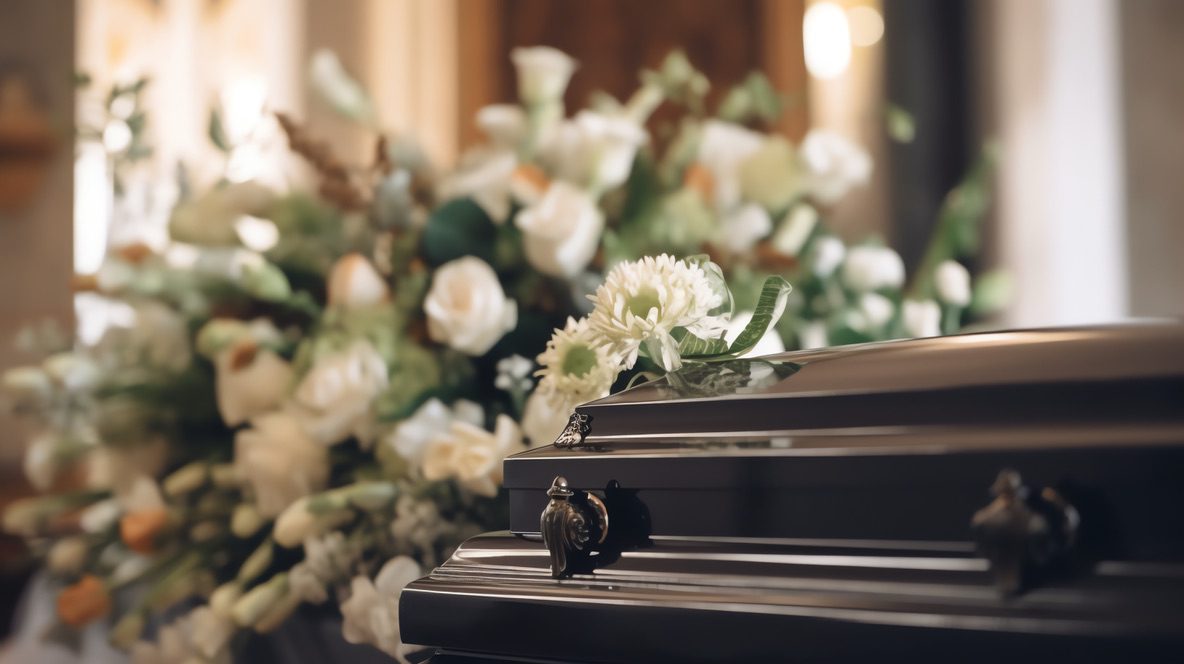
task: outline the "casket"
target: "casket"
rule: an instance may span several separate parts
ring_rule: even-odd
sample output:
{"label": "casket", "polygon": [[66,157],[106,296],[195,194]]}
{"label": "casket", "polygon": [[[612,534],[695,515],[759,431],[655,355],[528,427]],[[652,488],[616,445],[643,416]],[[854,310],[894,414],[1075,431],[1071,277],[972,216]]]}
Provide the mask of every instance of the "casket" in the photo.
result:
{"label": "casket", "polygon": [[399,611],[403,640],[431,647],[435,662],[513,660],[570,662],[896,660],[1151,660],[1184,657],[1184,325],[1137,325],[992,333],[869,344],[696,366],[581,407],[555,445],[530,450],[504,461],[510,511],[509,530],[471,538],[442,566],[404,590]]}

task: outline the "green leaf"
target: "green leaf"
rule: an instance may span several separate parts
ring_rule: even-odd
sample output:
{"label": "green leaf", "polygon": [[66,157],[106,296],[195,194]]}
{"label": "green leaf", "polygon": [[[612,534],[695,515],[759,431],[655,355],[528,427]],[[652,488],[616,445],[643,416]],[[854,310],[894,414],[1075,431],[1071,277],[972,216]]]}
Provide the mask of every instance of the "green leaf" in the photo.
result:
{"label": "green leaf", "polygon": [[678,349],[681,356],[685,358],[720,355],[728,352],[728,343],[723,337],[718,338],[704,339],[682,328],[676,328],[673,335],[679,342]]}
{"label": "green leaf", "polygon": [[232,149],[229,139],[226,135],[221,115],[216,108],[212,108],[210,112],[208,123],[208,136],[212,144],[224,153],[230,153]]}
{"label": "green leaf", "polygon": [[915,122],[911,113],[896,104],[889,103],[885,109],[885,119],[888,136],[898,143],[910,143],[914,140],[916,132]]}
{"label": "green leaf", "polygon": [[431,214],[423,235],[423,249],[429,264],[436,266],[466,255],[476,256],[488,262],[492,262],[496,238],[496,227],[480,206],[467,197],[448,201]]}
{"label": "green leaf", "polygon": [[779,320],[784,311],[787,299],[793,287],[781,276],[769,276],[765,281],[756,304],[752,318],[727,351],[730,356],[738,356],[751,350],[760,340],[772,325]]}

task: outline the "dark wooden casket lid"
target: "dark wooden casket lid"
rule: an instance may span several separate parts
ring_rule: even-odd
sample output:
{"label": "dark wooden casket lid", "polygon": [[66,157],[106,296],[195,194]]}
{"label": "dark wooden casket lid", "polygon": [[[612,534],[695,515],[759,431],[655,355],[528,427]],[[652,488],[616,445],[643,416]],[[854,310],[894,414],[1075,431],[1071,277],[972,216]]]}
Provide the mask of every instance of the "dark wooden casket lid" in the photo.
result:
{"label": "dark wooden casket lid", "polygon": [[[1003,655],[1161,656],[1184,646],[1184,438],[1184,325],[1135,324],[1120,326],[990,333],[862,345],[696,367],[580,407],[589,424],[583,442],[571,448],[541,447],[506,460],[504,478],[510,501],[510,531],[471,539],[445,565],[404,592],[401,620],[407,640],[459,652],[568,661],[713,661],[937,656],[973,659]],[[553,579],[538,525],[552,481],[558,475],[607,504],[609,537],[567,579]],[[1032,535],[1019,549],[995,544],[1021,516]],[[995,509],[1013,493],[1020,512]]]}

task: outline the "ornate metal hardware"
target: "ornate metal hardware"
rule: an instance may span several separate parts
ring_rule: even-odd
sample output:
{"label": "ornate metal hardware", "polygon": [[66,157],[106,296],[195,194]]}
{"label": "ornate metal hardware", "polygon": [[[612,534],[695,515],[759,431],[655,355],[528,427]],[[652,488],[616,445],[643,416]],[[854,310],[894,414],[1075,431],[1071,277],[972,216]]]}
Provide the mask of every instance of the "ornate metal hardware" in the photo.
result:
{"label": "ornate metal hardware", "polygon": [[585,438],[590,431],[590,416],[577,412],[573,412],[565,428],[558,437],[554,443],[557,448],[572,448],[583,444]]}
{"label": "ornate metal hardware", "polygon": [[979,551],[990,563],[997,587],[1003,596],[1015,596],[1030,582],[1029,575],[1067,553],[1073,546],[1080,518],[1077,510],[1053,489],[1047,488],[1032,496],[1016,470],[1006,469],[1001,471],[990,489],[995,500],[974,514],[971,523]]}
{"label": "ornate metal hardware", "polygon": [[566,478],[557,475],[547,493],[550,499],[540,518],[540,528],[544,542],[550,554],[552,576],[557,579],[569,576],[590,553],[593,547],[604,543],[608,533],[608,512],[603,502],[596,496],[588,492],[577,492],[570,489]]}

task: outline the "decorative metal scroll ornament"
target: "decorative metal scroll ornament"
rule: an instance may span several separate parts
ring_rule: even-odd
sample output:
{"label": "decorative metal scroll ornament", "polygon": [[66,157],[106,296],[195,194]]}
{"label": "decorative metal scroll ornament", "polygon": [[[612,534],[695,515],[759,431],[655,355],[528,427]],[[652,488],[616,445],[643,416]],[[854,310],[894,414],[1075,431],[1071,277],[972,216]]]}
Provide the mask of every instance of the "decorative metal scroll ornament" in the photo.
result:
{"label": "decorative metal scroll ornament", "polygon": [[570,489],[566,478],[557,475],[547,493],[550,499],[540,518],[540,528],[545,546],[549,550],[552,576],[557,579],[570,576],[575,568],[589,556],[593,545],[603,544],[608,532],[608,514],[604,503],[596,496],[588,492],[575,492]]}
{"label": "decorative metal scroll ornament", "polygon": [[991,488],[995,500],[974,514],[971,524],[980,553],[988,559],[999,593],[1005,597],[1017,595],[1030,581],[1026,576],[1046,566],[1069,551],[1073,546],[1080,517],[1076,509],[1053,489],[1045,487],[1037,496],[1031,496],[1017,471],[1006,469],[1001,471]]}
{"label": "decorative metal scroll ornament", "polygon": [[590,424],[591,418],[587,415],[577,412],[573,412],[566,427],[559,435],[554,444],[557,448],[572,448],[583,444],[585,438],[590,431]]}

